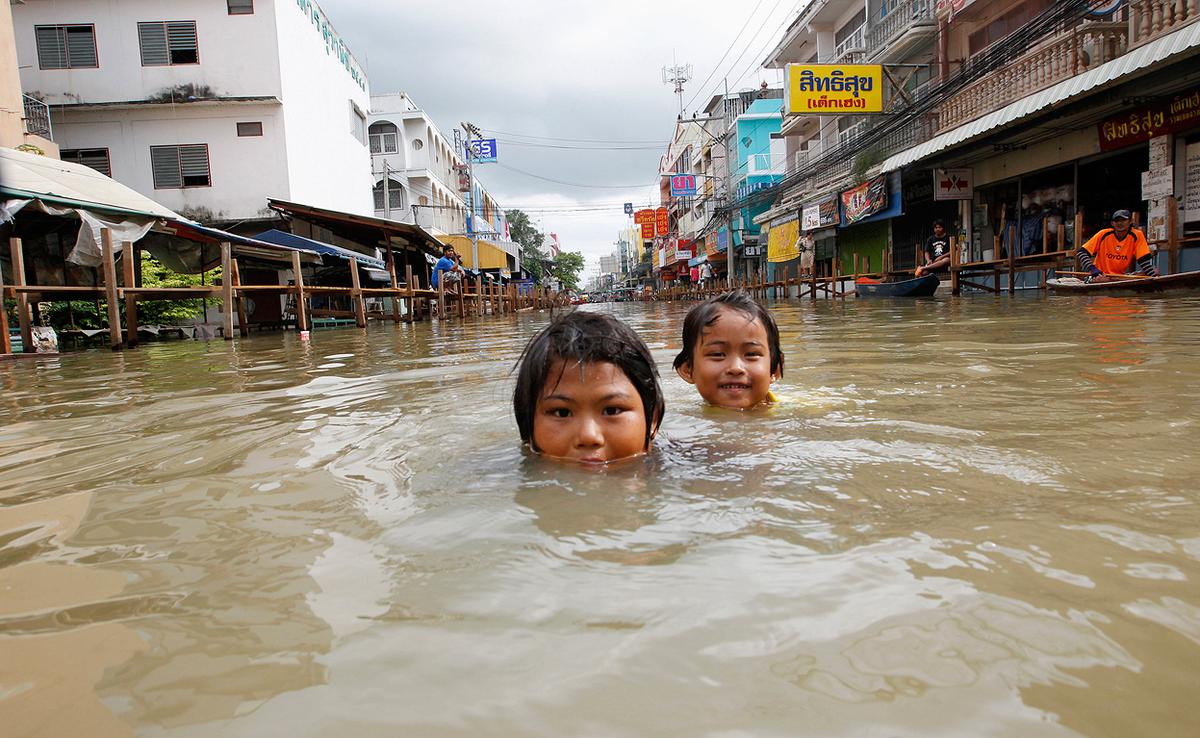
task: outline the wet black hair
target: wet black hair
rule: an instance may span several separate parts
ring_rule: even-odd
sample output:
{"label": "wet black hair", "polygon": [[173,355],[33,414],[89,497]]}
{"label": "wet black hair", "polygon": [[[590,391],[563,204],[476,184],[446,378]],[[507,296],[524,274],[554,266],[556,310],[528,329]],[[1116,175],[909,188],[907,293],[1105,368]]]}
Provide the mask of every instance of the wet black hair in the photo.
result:
{"label": "wet black hair", "polygon": [[647,428],[644,449],[648,449],[652,438],[664,414],[665,405],[654,361],[646,345],[632,329],[611,315],[587,311],[575,310],[559,317],[533,337],[525,347],[519,359],[513,405],[521,439],[537,452],[533,439],[533,428],[537,403],[550,377],[550,366],[557,361],[577,362],[582,366],[591,363],[610,363],[620,368],[638,392],[643,404]]}
{"label": "wet black hair", "polygon": [[684,320],[682,340],[683,347],[674,360],[673,366],[677,370],[684,365],[692,366],[695,348],[701,337],[704,329],[715,322],[723,308],[728,308],[741,313],[751,320],[759,320],[763,325],[768,336],[771,371],[777,377],[783,377],[784,356],[780,346],[778,327],[770,312],[743,290],[736,290],[712,297],[690,309]]}
{"label": "wet black hair", "polygon": [[932,226],[935,228],[940,226],[944,229],[946,228],[946,224],[944,220],[940,219],[933,220]]}

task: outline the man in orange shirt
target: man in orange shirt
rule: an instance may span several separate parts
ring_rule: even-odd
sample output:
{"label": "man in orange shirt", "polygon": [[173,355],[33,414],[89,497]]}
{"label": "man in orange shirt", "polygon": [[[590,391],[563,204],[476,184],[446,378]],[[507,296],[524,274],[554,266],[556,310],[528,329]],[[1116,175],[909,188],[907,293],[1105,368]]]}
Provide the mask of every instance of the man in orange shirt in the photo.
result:
{"label": "man in orange shirt", "polygon": [[1110,275],[1117,276],[1135,272],[1155,277],[1159,273],[1153,264],[1153,257],[1143,232],[1131,228],[1131,213],[1127,210],[1122,209],[1114,212],[1111,221],[1112,228],[1101,230],[1076,250],[1081,264],[1090,274],[1088,282],[1099,282],[1108,281]]}

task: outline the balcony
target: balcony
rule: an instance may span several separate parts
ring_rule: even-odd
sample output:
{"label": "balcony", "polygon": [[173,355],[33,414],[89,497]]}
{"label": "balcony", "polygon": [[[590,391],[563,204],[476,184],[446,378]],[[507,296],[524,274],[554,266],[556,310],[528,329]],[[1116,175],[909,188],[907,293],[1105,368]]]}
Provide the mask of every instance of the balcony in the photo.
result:
{"label": "balcony", "polygon": [[768,153],[759,153],[750,155],[747,161],[747,172],[748,176],[762,175],[783,174],[783,162],[774,160],[772,155]]}
{"label": "balcony", "polygon": [[864,60],[866,56],[866,26],[865,23],[835,47],[834,56],[832,64],[851,64],[858,63]]}
{"label": "balcony", "polygon": [[934,0],[906,0],[891,9],[882,19],[874,20],[870,23],[866,36],[867,47],[872,50],[870,54],[872,61],[882,63],[899,61],[917,46],[936,34],[937,26]]}
{"label": "balcony", "polygon": [[1131,0],[1128,4],[1131,34],[1129,48],[1133,49],[1170,33],[1197,20],[1200,16],[1200,4],[1194,0]]}
{"label": "balcony", "polygon": [[49,106],[43,102],[28,95],[23,95],[25,129],[28,134],[41,136],[49,140],[53,140]]}
{"label": "balcony", "polygon": [[1095,22],[1084,24],[1044,42],[1006,66],[988,75],[948,99],[939,109],[938,130],[956,127],[1118,57],[1127,52],[1128,25],[1123,22]]}

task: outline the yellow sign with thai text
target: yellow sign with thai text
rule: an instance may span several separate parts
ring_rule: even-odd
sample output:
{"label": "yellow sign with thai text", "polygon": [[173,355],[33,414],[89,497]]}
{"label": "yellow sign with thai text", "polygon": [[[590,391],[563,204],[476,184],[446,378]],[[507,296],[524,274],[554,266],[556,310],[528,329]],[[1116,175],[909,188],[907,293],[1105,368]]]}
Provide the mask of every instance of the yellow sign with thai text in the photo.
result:
{"label": "yellow sign with thai text", "polygon": [[788,64],[787,69],[787,113],[791,115],[815,114],[838,115],[883,112],[882,69],[881,65],[816,65]]}
{"label": "yellow sign with thai text", "polygon": [[787,222],[771,226],[768,232],[768,261],[774,263],[790,261],[800,256],[799,245],[800,223],[798,218],[793,218]]}

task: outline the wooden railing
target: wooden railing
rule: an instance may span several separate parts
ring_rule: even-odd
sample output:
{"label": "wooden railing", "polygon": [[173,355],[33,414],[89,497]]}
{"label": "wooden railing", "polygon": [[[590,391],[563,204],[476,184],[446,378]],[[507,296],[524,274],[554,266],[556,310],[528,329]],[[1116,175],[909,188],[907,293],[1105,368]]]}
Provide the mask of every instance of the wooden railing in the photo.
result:
{"label": "wooden railing", "polygon": [[940,106],[938,128],[942,130],[963,124],[1113,59],[1127,52],[1128,26],[1124,23],[1098,23],[1085,24],[1043,43],[1013,62],[993,72],[950,98]]}
{"label": "wooden railing", "polygon": [[1135,48],[1176,30],[1200,18],[1200,0],[1133,0],[1128,3],[1129,25],[1131,35],[1129,47]]}

